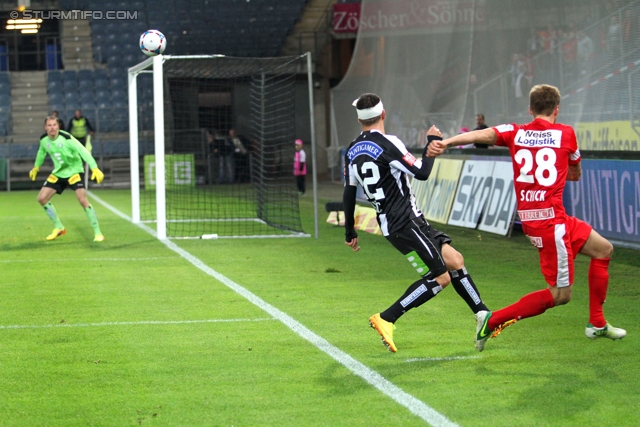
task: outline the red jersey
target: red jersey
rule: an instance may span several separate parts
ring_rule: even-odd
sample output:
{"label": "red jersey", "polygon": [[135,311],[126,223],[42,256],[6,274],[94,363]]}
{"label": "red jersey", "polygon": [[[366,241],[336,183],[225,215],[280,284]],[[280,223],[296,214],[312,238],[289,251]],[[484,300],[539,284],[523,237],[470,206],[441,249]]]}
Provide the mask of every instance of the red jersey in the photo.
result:
{"label": "red jersey", "polygon": [[539,118],[525,125],[507,124],[493,127],[497,137],[497,145],[508,147],[511,154],[514,173],[514,183],[517,199],[518,213],[524,226],[537,228],[546,227],[563,222],[566,214],[562,201],[569,165],[577,165],[580,161],[580,155],[574,130],[570,125],[554,124]]}

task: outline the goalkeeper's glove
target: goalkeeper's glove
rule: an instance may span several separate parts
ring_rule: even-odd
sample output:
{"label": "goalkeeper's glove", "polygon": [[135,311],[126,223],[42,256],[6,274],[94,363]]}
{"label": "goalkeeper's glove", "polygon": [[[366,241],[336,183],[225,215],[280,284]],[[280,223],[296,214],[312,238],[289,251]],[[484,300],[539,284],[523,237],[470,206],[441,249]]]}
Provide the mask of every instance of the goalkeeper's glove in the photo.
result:
{"label": "goalkeeper's glove", "polygon": [[30,170],[29,175],[30,179],[33,181],[35,181],[39,170],[39,167],[35,166],[34,168]]}
{"label": "goalkeeper's glove", "polygon": [[102,183],[104,176],[103,172],[98,168],[93,168],[92,171],[91,180],[95,180],[98,184]]}

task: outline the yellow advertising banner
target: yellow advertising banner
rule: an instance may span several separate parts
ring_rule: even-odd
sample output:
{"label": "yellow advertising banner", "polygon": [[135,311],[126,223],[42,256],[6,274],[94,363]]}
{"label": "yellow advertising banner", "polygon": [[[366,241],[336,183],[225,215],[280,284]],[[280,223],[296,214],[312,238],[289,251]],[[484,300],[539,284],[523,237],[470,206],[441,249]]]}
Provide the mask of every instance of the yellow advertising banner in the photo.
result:
{"label": "yellow advertising banner", "polygon": [[579,148],[583,150],[622,151],[639,151],[640,137],[636,132],[629,121],[609,121],[611,122],[588,123],[579,123],[576,127],[576,134]]}
{"label": "yellow advertising banner", "polygon": [[433,180],[433,190],[429,199],[424,206],[418,205],[423,212],[427,220],[446,224],[449,218],[450,213],[454,200],[459,179],[464,162],[463,160],[449,159],[437,159],[435,163],[439,163],[437,174],[431,176],[427,182]]}
{"label": "yellow advertising banner", "polygon": [[327,223],[332,224],[338,226],[344,226],[345,223],[344,218],[344,212],[342,211],[335,211],[330,213],[326,221]]}
{"label": "yellow advertising banner", "polygon": [[380,235],[382,234],[376,217],[376,213],[373,208],[367,207],[357,206],[355,213],[355,229],[365,231],[369,233]]}
{"label": "yellow advertising banner", "polygon": [[[356,206],[355,215],[354,213],[355,221],[354,228],[357,230],[363,231],[374,234],[382,235],[376,216],[376,213],[374,209],[369,207]],[[344,226],[345,223],[343,210],[338,212],[331,212],[325,222],[335,225]],[[338,220],[338,215],[339,217],[339,223]]]}
{"label": "yellow advertising banner", "polygon": [[425,181],[421,181],[414,178],[412,178],[411,185],[416,201],[418,208],[424,212],[428,203],[432,196],[436,181],[435,178],[437,176],[438,172],[441,162],[436,160],[429,178]]}

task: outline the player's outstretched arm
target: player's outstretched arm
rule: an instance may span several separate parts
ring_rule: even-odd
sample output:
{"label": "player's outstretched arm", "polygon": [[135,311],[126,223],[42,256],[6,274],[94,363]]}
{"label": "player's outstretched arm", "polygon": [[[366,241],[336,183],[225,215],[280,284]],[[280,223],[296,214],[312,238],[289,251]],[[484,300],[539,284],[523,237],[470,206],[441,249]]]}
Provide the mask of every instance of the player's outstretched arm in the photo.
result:
{"label": "player's outstretched arm", "polygon": [[442,141],[435,141],[428,146],[427,155],[430,157],[435,157],[440,155],[449,147],[477,143],[489,145],[495,145],[497,141],[497,137],[495,131],[491,128],[487,128],[457,135]]}
{"label": "player's outstretched arm", "polygon": [[358,236],[355,230],[355,217],[354,219],[355,210],[357,186],[354,186],[347,183],[345,186],[343,196],[343,201],[345,220],[345,244],[353,249],[353,251],[357,251],[361,248],[358,245]]}

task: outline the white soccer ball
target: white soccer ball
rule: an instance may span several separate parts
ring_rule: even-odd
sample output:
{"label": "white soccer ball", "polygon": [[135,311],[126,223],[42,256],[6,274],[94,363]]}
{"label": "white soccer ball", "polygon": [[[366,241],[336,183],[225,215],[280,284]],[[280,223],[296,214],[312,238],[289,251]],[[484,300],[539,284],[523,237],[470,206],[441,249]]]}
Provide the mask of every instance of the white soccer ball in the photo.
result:
{"label": "white soccer ball", "polygon": [[147,31],[141,35],[139,45],[141,50],[145,55],[150,56],[155,56],[163,53],[166,47],[166,38],[160,31],[153,29]]}

